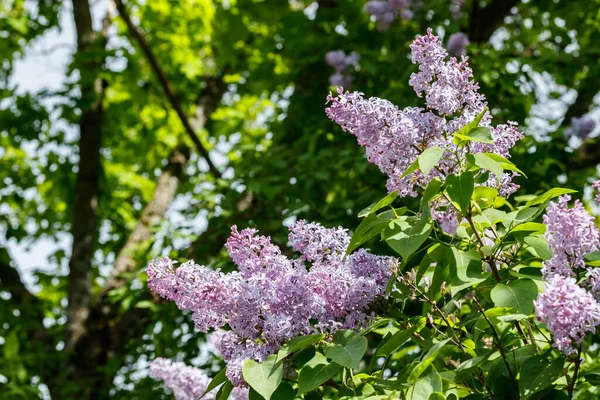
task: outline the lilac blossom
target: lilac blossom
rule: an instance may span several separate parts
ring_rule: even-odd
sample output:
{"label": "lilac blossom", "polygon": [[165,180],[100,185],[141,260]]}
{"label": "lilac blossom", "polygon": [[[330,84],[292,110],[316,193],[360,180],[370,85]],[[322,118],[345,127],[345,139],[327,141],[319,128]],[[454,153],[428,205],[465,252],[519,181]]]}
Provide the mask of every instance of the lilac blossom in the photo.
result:
{"label": "lilac blossom", "polygon": [[594,223],[594,219],[586,210],[580,201],[576,200],[572,209],[567,206],[571,196],[565,195],[559,198],[558,202],[550,202],[543,220],[547,227],[546,236],[549,246],[554,251],[551,259],[544,262],[543,272],[546,277],[557,274],[566,277],[574,276],[574,271],[585,267],[584,257],[588,253],[598,250],[600,243],[600,233]]}
{"label": "lilac blossom", "polygon": [[[175,398],[178,400],[195,400],[202,396],[211,380],[204,371],[194,367],[188,366],[182,362],[173,361],[163,358],[157,358],[150,363],[150,372],[152,376],[164,382],[164,386],[172,390]],[[249,394],[247,388],[235,387],[230,395],[233,400],[247,400]],[[202,399],[213,400],[217,392],[216,388],[205,395]]]}
{"label": "lilac blossom", "polygon": [[[212,270],[189,261],[175,269],[173,261],[165,259],[150,263],[148,267],[148,284],[152,291],[176,303],[179,308],[191,310],[196,328],[204,332],[228,326],[231,330],[225,333],[221,331],[213,341],[227,363],[227,377],[237,386],[242,385],[241,366],[249,358],[260,361],[277,350],[282,343],[296,336],[316,332],[332,333],[339,329],[355,329],[367,324],[372,317],[368,307],[378,296],[382,296],[395,258],[372,255],[364,250],[357,251],[344,258],[350,238],[343,228],[325,228],[318,224],[299,221],[290,228],[289,240],[292,247],[303,255],[292,260],[283,255],[279,247],[271,243],[269,237],[259,235],[255,229],[239,230],[234,226],[225,247],[239,271],[228,274]],[[303,262],[312,263],[309,271]]]}
{"label": "lilac blossom", "polygon": [[594,200],[597,205],[600,205],[600,180],[593,181],[592,188],[596,190],[596,192]]}
{"label": "lilac blossom", "polygon": [[554,346],[568,356],[576,352],[574,345],[582,342],[588,332],[595,332],[596,326],[600,325],[600,306],[591,293],[580,287],[573,277],[563,277],[556,275],[546,280],[544,291],[534,303],[538,319],[546,324],[549,330],[553,332],[554,340]]}
{"label": "lilac blossom", "polygon": [[[150,372],[152,376],[164,382],[164,386],[172,390],[176,400],[194,400],[203,395],[210,381],[210,379],[204,371],[194,367],[188,366],[182,362],[173,361],[163,358],[157,358],[150,363]],[[214,394],[212,391],[208,394],[203,398],[210,400],[214,399]]]}
{"label": "lilac blossom", "polygon": [[[473,74],[465,57],[460,62],[453,58],[448,58],[448,54],[437,37],[429,29],[427,35],[418,38],[411,44],[412,62],[418,64],[418,72],[412,74],[409,82],[419,97],[425,97],[426,108],[410,107],[401,110],[389,101],[374,97],[366,99],[361,92],[349,92],[339,88],[337,96],[329,95],[327,99],[329,106],[326,110],[328,117],[340,125],[342,129],[356,136],[359,145],[365,148],[368,161],[377,165],[382,172],[388,175],[387,187],[390,192],[397,189],[400,197],[417,195],[416,187],[425,188],[429,181],[435,177],[445,178],[449,174],[458,173],[463,166],[456,161],[456,154],[463,161],[467,150],[453,143],[453,133],[475,119],[486,107],[485,97],[478,92],[478,84],[472,80]],[[487,111],[483,116],[479,125],[490,129],[495,144],[472,143],[470,153],[490,152],[509,158],[509,151],[523,135],[513,122],[491,127],[491,115]],[[420,170],[403,176],[422,151],[434,145],[446,150],[445,157],[424,177]],[[513,175],[508,173],[499,178],[491,175],[486,185],[498,188],[500,195],[509,196],[519,187],[511,182]]]}
{"label": "lilac blossom", "polygon": [[466,46],[470,43],[468,37],[464,32],[458,32],[451,35],[448,39],[447,47],[449,55],[456,57],[461,57],[466,55]]}
{"label": "lilac blossom", "polygon": [[464,4],[465,0],[451,0],[450,3],[450,9],[452,16],[453,20],[458,20],[461,18],[462,14],[462,8]]}
{"label": "lilac blossom", "polygon": [[565,130],[565,138],[576,137],[582,139],[586,139],[595,128],[596,124],[594,120],[590,117],[585,115],[580,117],[575,117],[571,119],[571,126]]}
{"label": "lilac blossom", "polygon": [[372,16],[377,23],[378,30],[382,32],[387,31],[396,17],[406,20],[412,19],[414,15],[412,10],[410,9],[413,4],[412,0],[385,0],[383,1],[369,1],[365,4],[364,11]]}
{"label": "lilac blossom", "polygon": [[329,81],[332,86],[350,87],[354,79],[352,75],[347,71],[349,68],[357,65],[360,57],[356,52],[352,52],[347,56],[343,50],[337,50],[335,51],[330,51],[325,55],[325,59],[328,65],[334,68],[335,73],[329,77]]}
{"label": "lilac blossom", "polygon": [[458,210],[445,199],[442,196],[438,199],[433,201],[431,205],[431,217],[438,222],[442,231],[447,234],[451,235],[455,235],[459,225],[459,221],[458,218],[459,214]]}

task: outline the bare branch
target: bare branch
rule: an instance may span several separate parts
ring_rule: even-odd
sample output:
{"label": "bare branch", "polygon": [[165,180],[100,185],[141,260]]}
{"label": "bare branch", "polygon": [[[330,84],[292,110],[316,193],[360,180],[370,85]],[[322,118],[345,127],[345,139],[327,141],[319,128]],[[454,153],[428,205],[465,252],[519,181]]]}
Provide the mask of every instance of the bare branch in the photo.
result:
{"label": "bare branch", "polygon": [[176,194],[180,178],[190,156],[188,147],[183,147],[174,151],[169,158],[168,162],[157,181],[153,196],[150,202],[146,205],[138,222],[132,232],[127,239],[125,244],[119,252],[116,259],[111,275],[103,289],[103,294],[115,288],[122,286],[124,281],[120,277],[123,273],[136,270],[137,266],[135,255],[144,245],[149,243],[153,235],[153,229],[161,223],[168,208]]}
{"label": "bare branch", "polygon": [[182,123],[186,132],[193,142],[199,152],[208,164],[209,169],[213,176],[220,178],[221,174],[211,160],[208,152],[196,134],[188,118],[183,110],[180,102],[165,72],[159,64],[151,47],[133,23],[122,0],[116,0],[115,3],[121,17],[127,26],[130,33],[138,43],[165,92],[171,105],[177,114]]}

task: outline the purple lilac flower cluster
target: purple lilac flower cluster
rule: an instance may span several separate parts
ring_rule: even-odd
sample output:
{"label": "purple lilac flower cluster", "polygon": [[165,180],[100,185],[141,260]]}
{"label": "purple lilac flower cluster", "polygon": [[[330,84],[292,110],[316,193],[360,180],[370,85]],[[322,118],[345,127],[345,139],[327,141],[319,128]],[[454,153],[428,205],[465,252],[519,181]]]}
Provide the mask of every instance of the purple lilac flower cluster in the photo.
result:
{"label": "purple lilac flower cluster", "polygon": [[325,55],[325,59],[328,65],[334,68],[335,73],[330,76],[329,79],[330,84],[334,86],[341,86],[350,87],[354,79],[354,78],[351,74],[346,72],[349,68],[357,65],[360,57],[356,52],[352,52],[347,56],[343,50],[338,50],[334,51],[330,51]]}
{"label": "purple lilac flower cluster", "polygon": [[544,222],[547,226],[546,236],[550,247],[553,251],[553,257],[544,263],[543,274],[547,277],[557,275],[569,277],[574,275],[576,270],[581,270],[585,268],[584,256],[599,249],[600,243],[600,233],[594,223],[594,219],[586,210],[580,201],[575,201],[573,208],[569,208],[568,203],[571,198],[567,194],[559,198],[558,202],[552,202],[548,205],[547,213],[544,217]]}
{"label": "purple lilac flower cluster", "polygon": [[594,200],[597,205],[600,205],[600,180],[597,180],[593,182],[592,186],[596,191],[595,197]]}
{"label": "purple lilac flower cluster", "polygon": [[[390,192],[396,189],[401,197],[417,195],[416,187],[424,188],[433,177],[444,178],[450,174],[459,172],[468,150],[472,153],[492,152],[509,158],[509,150],[524,136],[517,128],[516,123],[501,124],[495,127],[491,126],[491,115],[487,111],[481,120],[480,126],[489,128],[494,140],[494,144],[472,143],[469,149],[458,147],[453,141],[453,133],[475,119],[486,108],[486,99],[478,90],[478,84],[472,80],[473,73],[464,56],[460,62],[454,57],[448,58],[448,53],[429,28],[427,34],[418,38],[411,44],[412,62],[418,64],[418,72],[412,74],[409,83],[419,97],[425,97],[426,108],[408,107],[402,110],[387,100],[374,97],[366,99],[362,93],[345,91],[338,87],[338,95],[334,96],[330,93],[327,99],[329,106],[326,110],[328,117],[340,125],[342,129],[355,135],[360,146],[365,147],[368,160],[389,176],[387,187]],[[437,146],[446,150],[443,159],[425,176],[419,171],[402,176],[409,167],[426,148]],[[513,175],[507,174],[497,178],[491,173],[485,185],[497,188],[502,196],[507,197],[519,187],[511,182]]]}
{"label": "purple lilac flower cluster", "polygon": [[[231,331],[221,333],[218,348],[227,364],[227,377],[237,386],[242,385],[241,366],[246,359],[251,358],[260,361],[277,350],[282,343],[296,336],[316,332],[332,333],[339,329],[355,329],[365,325],[372,317],[367,308],[377,297],[383,295],[392,264],[396,263],[394,258],[373,255],[362,249],[344,257],[350,239],[346,231],[340,228],[328,229],[318,224],[299,221],[290,228],[289,241],[293,249],[301,253],[301,258],[290,259],[283,255],[279,247],[271,243],[270,238],[258,235],[256,229],[245,229],[239,232],[235,225],[225,247],[239,271],[227,274],[197,265],[191,260],[174,269],[172,261],[167,258],[150,263],[147,271],[149,288],[157,294],[175,302],[179,308],[191,310],[196,328],[204,332],[228,326]],[[309,270],[305,262],[311,263]]]}
{"label": "purple lilac flower cluster", "polygon": [[[208,386],[210,379],[204,371],[194,367],[188,366],[182,362],[178,362],[163,358],[157,358],[151,362],[149,370],[152,376],[164,382],[164,386],[172,390],[176,400],[195,400],[202,396]],[[231,394],[231,398],[235,400],[248,400],[248,390],[243,388],[235,388]],[[211,400],[215,399],[216,389],[204,395],[204,399]]]}
{"label": "purple lilac flower cluster", "polygon": [[595,121],[591,117],[584,115],[584,116],[572,118],[570,127],[565,130],[565,137],[568,139],[572,137],[576,137],[583,140],[588,138],[589,134],[595,129],[596,125]]}
{"label": "purple lilac flower cluster", "polygon": [[464,4],[465,0],[451,0],[450,3],[450,11],[454,20],[459,20],[462,16],[462,8]]}
{"label": "purple lilac flower cluster", "polygon": [[600,322],[600,306],[592,294],[577,284],[576,279],[569,277],[563,277],[556,275],[546,280],[544,292],[539,295],[535,303],[537,317],[546,323],[549,330],[553,332],[554,340],[553,346],[557,348],[567,355],[575,353],[574,343],[580,343],[588,332],[594,332],[596,327]]}
{"label": "purple lilac flower cluster", "polygon": [[[594,218],[586,211],[581,202],[576,201],[572,209],[567,206],[571,196],[560,196],[558,202],[550,202],[543,222],[547,225],[546,237],[553,254],[550,260],[544,262],[542,271],[545,283],[544,292],[540,294],[535,302],[536,315],[554,334],[554,346],[567,355],[575,352],[574,343],[580,343],[588,332],[593,332],[600,323],[600,305],[594,296],[600,287],[598,270],[585,267],[584,255],[598,250],[600,246],[600,233],[594,223]],[[578,282],[581,272],[585,273],[586,278]]]}
{"label": "purple lilac flower cluster", "polygon": [[405,20],[409,20],[413,18],[414,14],[410,7],[419,6],[422,4],[413,4],[413,0],[378,0],[376,1],[368,1],[365,5],[364,10],[373,17],[377,23],[377,27],[379,31],[383,32],[387,31],[397,16],[398,17]]}
{"label": "purple lilac flower cluster", "polygon": [[448,53],[452,56],[457,57],[461,57],[466,56],[466,47],[470,42],[468,36],[462,32],[458,32],[451,35],[448,39],[447,47]]}

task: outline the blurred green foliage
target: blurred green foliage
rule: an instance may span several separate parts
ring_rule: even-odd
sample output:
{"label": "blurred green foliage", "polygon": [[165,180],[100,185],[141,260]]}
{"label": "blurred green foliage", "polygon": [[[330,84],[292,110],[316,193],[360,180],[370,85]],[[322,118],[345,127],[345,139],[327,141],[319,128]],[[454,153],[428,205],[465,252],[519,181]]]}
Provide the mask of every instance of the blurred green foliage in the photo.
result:
{"label": "blurred green foliage", "polygon": [[[126,1],[134,22],[155,53],[185,111],[193,121],[209,82],[217,80],[225,87],[198,133],[225,176],[220,180],[208,173],[205,162],[194,151],[185,169],[171,211],[155,228],[155,240],[138,245],[134,258],[138,268],[123,275],[126,285],[109,293],[111,318],[93,333],[106,338],[106,353],[88,376],[73,381],[71,359],[64,351],[69,249],[59,248],[50,258],[53,269],[33,272],[34,296],[14,285],[9,275],[19,267],[2,248],[0,281],[1,398],[38,397],[40,387],[64,398],[146,398],[164,393],[160,385],[144,375],[147,362],[159,355],[189,361],[197,357],[204,336],[195,332],[189,315],[182,316],[175,306],[163,304],[147,292],[143,268],[152,257],[193,258],[199,263],[230,269],[223,245],[231,225],[254,226],[280,244],[286,243],[284,223],[298,217],[355,230],[357,212],[385,194],[385,177],[367,161],[351,135],[343,133],[325,117],[324,108],[333,69],[325,63],[324,54],[331,50],[356,51],[361,57],[352,89],[390,100],[402,108],[416,101],[407,79],[415,69],[408,50],[410,42],[429,27],[445,38],[461,30],[475,37],[481,24],[492,26],[494,34],[473,39],[466,51],[496,121],[517,120],[529,134],[512,155],[515,165],[527,166],[530,180],[521,182],[531,194],[560,184],[583,191],[595,175],[600,144],[593,138],[574,149],[562,136],[571,119],[587,112],[593,104],[600,79],[600,21],[598,0],[521,0],[502,15],[486,13],[502,0],[466,1],[461,19],[452,19],[448,0],[427,0],[411,21],[396,20],[389,31],[380,33],[363,9],[365,0],[278,1],[242,0]],[[72,12],[71,2],[10,0],[0,3],[0,245],[33,243],[41,238],[56,240],[70,232],[79,149],[77,131],[82,108],[89,107],[81,99],[80,88],[87,75],[78,70],[88,57],[103,57],[102,78],[104,86],[101,159],[93,281],[93,293],[99,298],[115,259],[154,194],[155,183],[173,150],[182,145],[193,147],[145,57],[117,14],[112,16],[107,50],[79,55],[75,50],[61,90],[23,93],[11,81],[15,62],[25,55],[33,42],[59,27],[59,15]],[[136,334],[113,328],[135,313]],[[219,368],[217,359],[205,356],[200,362],[215,373]],[[381,253],[389,251],[377,243],[370,243]]]}

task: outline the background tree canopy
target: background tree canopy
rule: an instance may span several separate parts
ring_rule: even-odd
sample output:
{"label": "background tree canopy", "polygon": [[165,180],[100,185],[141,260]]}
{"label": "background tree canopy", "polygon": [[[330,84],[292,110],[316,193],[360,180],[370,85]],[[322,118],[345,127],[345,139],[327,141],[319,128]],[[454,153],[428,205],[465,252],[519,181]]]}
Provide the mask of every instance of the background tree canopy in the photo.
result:
{"label": "background tree canopy", "polygon": [[[217,268],[232,269],[223,247],[232,225],[256,227],[282,246],[287,242],[285,225],[300,218],[352,229],[357,226],[357,212],[385,194],[385,176],[369,163],[352,135],[342,133],[323,113],[333,69],[324,58],[328,51],[356,52],[361,59],[346,72],[354,77],[351,89],[388,99],[402,108],[416,101],[407,80],[416,69],[410,59],[409,44],[429,26],[447,42],[451,34],[463,31],[471,41],[465,50],[497,123],[517,120],[528,134],[513,153],[513,163],[526,166],[530,178],[519,183],[531,194],[559,185],[583,190],[597,174],[600,138],[581,134],[571,120],[588,114],[593,120],[600,79],[600,0],[498,0],[472,1],[428,0],[412,6],[412,19],[396,18],[385,31],[365,10],[366,0],[274,1],[248,0],[114,1],[7,0],[0,7],[0,344],[3,349],[0,365],[0,398],[147,398],[165,395],[161,384],[147,377],[147,363],[158,356],[180,359],[216,372],[220,363],[205,350],[198,356],[205,335],[194,332],[192,319],[148,292],[144,270],[148,260],[160,256],[188,259]],[[68,54],[70,62],[60,89],[22,90],[14,78],[21,60],[46,35],[64,28],[65,19],[74,22],[76,39]],[[54,244],[48,268],[19,265],[14,254],[42,240]],[[389,250],[373,241],[380,255]]]}

